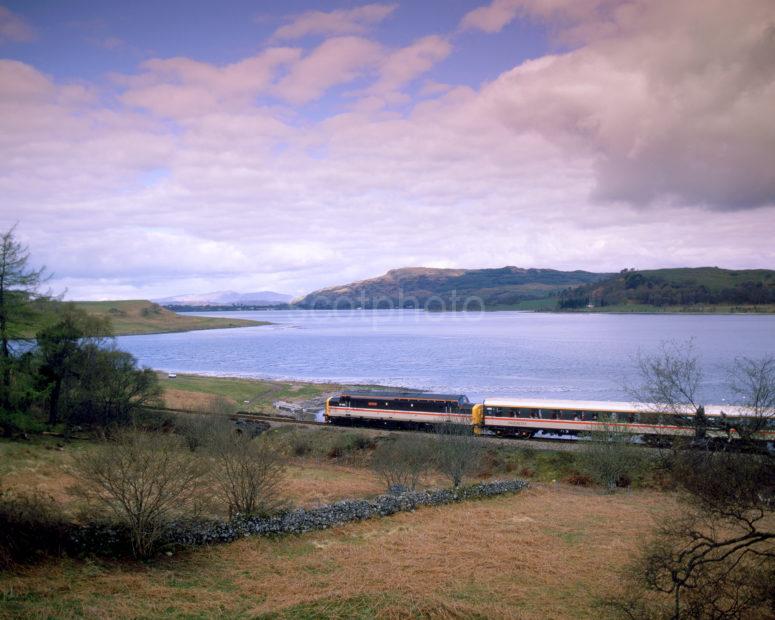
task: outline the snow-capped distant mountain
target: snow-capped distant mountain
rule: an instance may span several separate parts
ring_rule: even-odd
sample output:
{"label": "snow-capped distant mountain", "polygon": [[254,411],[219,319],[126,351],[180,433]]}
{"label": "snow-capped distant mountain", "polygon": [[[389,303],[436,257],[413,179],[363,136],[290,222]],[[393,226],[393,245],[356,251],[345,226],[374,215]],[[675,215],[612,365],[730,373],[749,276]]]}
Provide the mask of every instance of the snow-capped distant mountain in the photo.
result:
{"label": "snow-capped distant mountain", "polygon": [[250,293],[239,293],[232,291],[218,291],[209,293],[182,295],[153,300],[157,303],[164,306],[175,305],[201,306],[246,305],[273,305],[291,302],[292,296],[285,294],[268,291],[262,291]]}

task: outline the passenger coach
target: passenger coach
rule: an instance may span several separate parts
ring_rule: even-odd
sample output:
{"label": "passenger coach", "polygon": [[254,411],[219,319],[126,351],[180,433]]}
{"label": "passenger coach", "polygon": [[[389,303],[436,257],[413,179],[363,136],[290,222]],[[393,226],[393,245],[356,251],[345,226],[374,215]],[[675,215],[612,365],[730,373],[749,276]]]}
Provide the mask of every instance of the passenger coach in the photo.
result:
{"label": "passenger coach", "polygon": [[[657,406],[637,403],[557,400],[529,400],[493,398],[484,400],[484,429],[497,434],[524,437],[531,437],[539,432],[565,436],[572,436],[602,430],[610,430],[641,436],[645,439],[669,436],[693,436],[696,431],[694,424],[694,413],[677,414],[659,411]],[[724,415],[727,423],[742,422],[750,415],[745,409],[733,406],[705,406],[704,411],[709,424],[708,436],[723,435],[720,424],[713,423]],[[763,435],[773,435],[765,429]]]}

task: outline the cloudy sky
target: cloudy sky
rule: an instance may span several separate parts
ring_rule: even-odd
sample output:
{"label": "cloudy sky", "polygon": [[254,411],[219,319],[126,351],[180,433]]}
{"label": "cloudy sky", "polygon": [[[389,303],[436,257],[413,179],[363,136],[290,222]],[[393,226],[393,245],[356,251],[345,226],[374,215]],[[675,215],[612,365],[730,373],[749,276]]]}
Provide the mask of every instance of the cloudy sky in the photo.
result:
{"label": "cloudy sky", "polygon": [[775,268],[775,2],[769,0],[401,0],[385,3],[285,1],[124,0],[0,0],[0,227],[13,225],[36,259],[56,274],[51,286],[79,299],[154,297],[219,290],[274,290],[293,294],[375,275],[400,266],[481,267],[509,265],[594,270],[704,265]]}

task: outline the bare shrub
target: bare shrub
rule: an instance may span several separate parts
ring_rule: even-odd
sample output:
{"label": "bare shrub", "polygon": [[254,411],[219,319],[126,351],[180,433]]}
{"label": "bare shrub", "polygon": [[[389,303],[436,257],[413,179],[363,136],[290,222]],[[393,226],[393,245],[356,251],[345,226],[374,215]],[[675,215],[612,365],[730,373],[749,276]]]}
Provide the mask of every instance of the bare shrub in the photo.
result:
{"label": "bare shrub", "polygon": [[427,437],[410,434],[403,434],[396,437],[391,437],[377,445],[372,458],[372,467],[376,474],[386,485],[388,491],[400,489],[415,490],[420,479],[433,466],[433,447]]}
{"label": "bare shrub", "polygon": [[645,463],[642,450],[632,444],[630,435],[620,431],[612,424],[610,419],[601,418],[596,425],[596,429],[589,434],[589,441],[582,442],[580,453],[580,464],[583,471],[597,483],[605,487],[607,491],[612,492],[618,487],[628,487],[633,478],[643,467]]}
{"label": "bare shrub", "polygon": [[284,506],[280,491],[285,469],[284,463],[278,452],[266,441],[258,440],[229,429],[222,429],[214,436],[210,446],[215,464],[212,474],[214,478],[221,500],[227,505],[230,518],[238,515],[245,516],[268,515]]}
{"label": "bare shrub", "polygon": [[57,503],[50,497],[37,492],[0,491],[0,570],[18,563],[28,563],[37,559],[45,553],[58,553],[61,549],[66,532],[67,523]]}
{"label": "bare shrub", "polygon": [[76,457],[74,471],[80,482],[74,490],[92,506],[107,512],[129,528],[133,552],[136,557],[148,557],[152,554],[165,525],[173,518],[186,513],[191,509],[197,488],[206,470],[206,462],[182,448],[179,438],[174,436],[123,430],[116,434],[113,441],[104,442],[97,449],[85,451]]}
{"label": "bare shrub", "polygon": [[451,481],[453,488],[457,489],[465,478],[480,468],[484,452],[483,442],[473,435],[472,429],[469,424],[448,421],[436,426],[434,446],[435,450],[434,461],[437,470]]}
{"label": "bare shrub", "polygon": [[200,414],[178,414],[175,418],[174,422],[175,432],[182,437],[187,447],[193,452],[206,446],[219,434],[231,428],[231,422],[228,418],[216,415]]}

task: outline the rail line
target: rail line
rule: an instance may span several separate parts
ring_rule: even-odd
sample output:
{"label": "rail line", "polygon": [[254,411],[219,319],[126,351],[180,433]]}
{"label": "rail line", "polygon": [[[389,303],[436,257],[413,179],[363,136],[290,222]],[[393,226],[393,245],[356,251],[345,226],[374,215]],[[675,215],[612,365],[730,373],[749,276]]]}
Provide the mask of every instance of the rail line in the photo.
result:
{"label": "rail line", "polygon": [[[148,410],[195,415],[215,415],[248,422],[263,422],[279,424],[288,424],[317,427],[333,427],[341,429],[352,428],[383,433],[428,433],[417,429],[380,427],[373,425],[366,425],[352,424],[347,426],[343,425],[328,425],[324,423],[312,420],[300,420],[293,417],[243,411],[238,411],[234,413],[214,413],[162,407],[155,407]],[[489,443],[513,446],[517,443],[524,443],[526,447],[534,449],[569,452],[575,451],[580,447],[577,441],[556,439],[538,438],[540,439],[511,438],[492,436],[480,436],[481,440]],[[644,449],[652,449],[645,446]]]}

